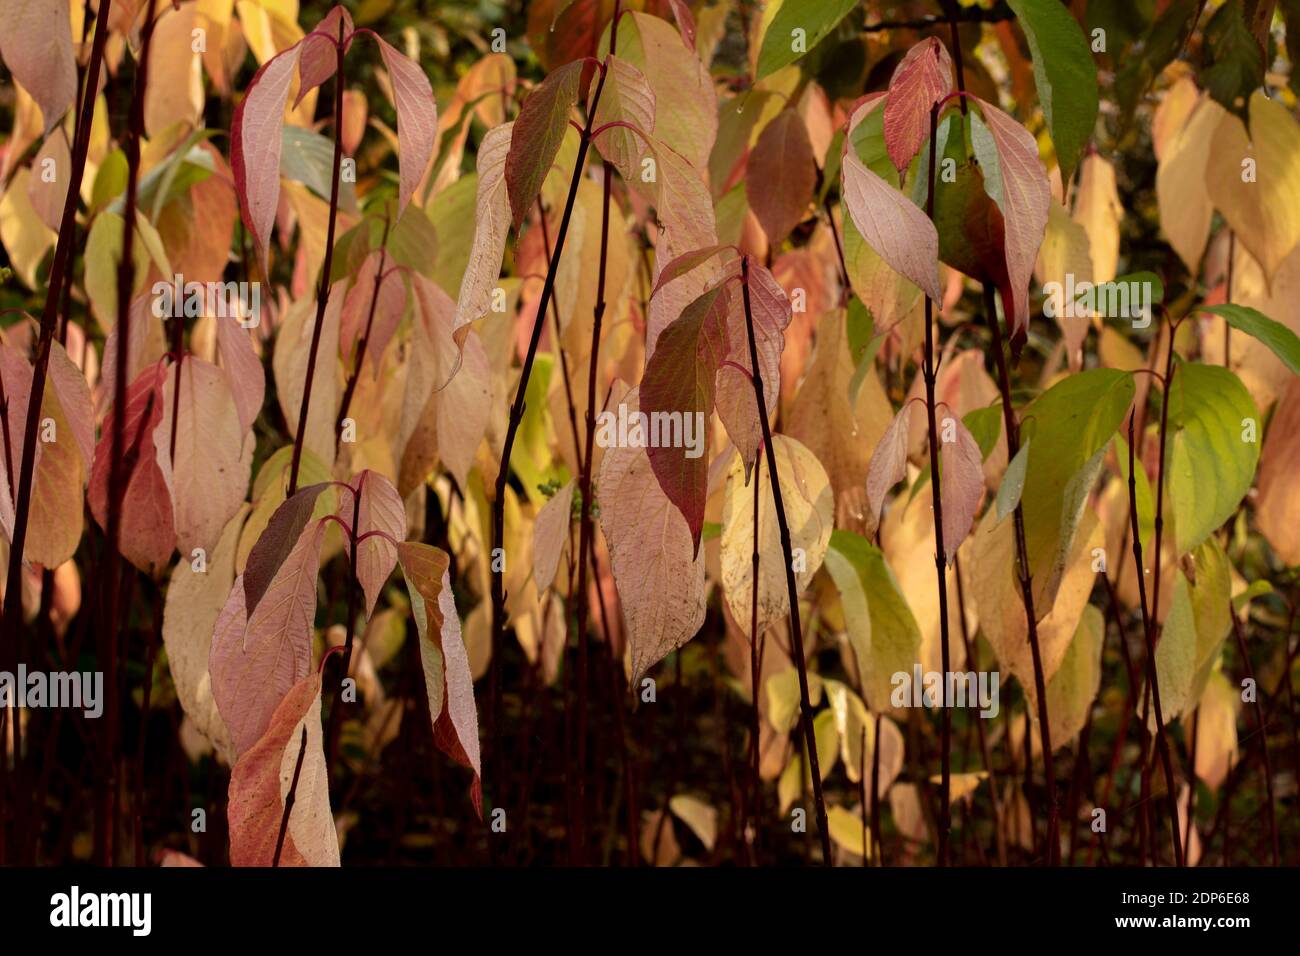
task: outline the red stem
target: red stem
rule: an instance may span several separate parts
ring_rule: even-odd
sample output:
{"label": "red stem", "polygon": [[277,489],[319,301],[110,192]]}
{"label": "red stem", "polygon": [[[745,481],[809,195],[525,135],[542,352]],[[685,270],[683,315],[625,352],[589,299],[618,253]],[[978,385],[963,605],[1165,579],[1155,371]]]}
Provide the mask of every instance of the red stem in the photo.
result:
{"label": "red stem", "polygon": [[291,497],[296,492],[302,453],[305,438],[317,358],[329,293],[339,196],[342,151],[341,136],[343,120],[343,95],[345,86],[343,32],[345,23],[339,22],[339,41],[336,47],[337,62],[335,82],[334,141],[330,205],[326,242],[317,299],[317,308],[293,450],[287,496]]}

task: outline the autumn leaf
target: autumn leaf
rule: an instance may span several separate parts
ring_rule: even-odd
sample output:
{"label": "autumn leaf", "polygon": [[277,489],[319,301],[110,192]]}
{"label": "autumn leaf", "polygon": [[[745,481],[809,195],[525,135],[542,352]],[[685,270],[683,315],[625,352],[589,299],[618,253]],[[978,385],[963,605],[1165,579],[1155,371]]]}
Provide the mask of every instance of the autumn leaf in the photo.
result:
{"label": "autumn leaf", "polygon": [[971,136],[975,156],[982,168],[988,193],[1003,215],[1007,282],[1000,290],[1007,323],[1013,340],[1023,337],[1029,321],[1029,286],[1034,264],[1047,222],[1051,196],[1047,175],[1039,158],[1036,142],[1024,127],[994,105],[978,100],[980,116],[973,117]]}
{"label": "autumn leaf", "polygon": [[278,705],[263,735],[241,755],[231,772],[227,813],[230,832],[230,859],[232,866],[271,866],[275,861],[287,797],[301,750],[303,755],[293,805],[278,862],[281,866],[339,866],[339,847],[329,803],[328,779],[322,747],[320,674],[314,671],[297,682]]}
{"label": "autumn leaf", "polygon": [[389,73],[396,108],[399,146],[399,191],[398,214],[404,209],[413,196],[430,162],[437,139],[437,111],[431,85],[423,70],[416,64],[381,38],[376,36],[384,64]]}
{"label": "autumn leaf", "polygon": [[278,205],[283,116],[295,71],[303,49],[296,44],[266,62],[254,76],[243,98],[236,107],[231,126],[231,163],[243,219],[251,234],[263,274],[267,272],[270,233]]}
{"label": "autumn leaf", "polygon": [[[704,580],[704,556],[697,551],[690,528],[681,512],[663,491],[644,448],[612,447],[606,450],[599,472],[600,525],[609,544],[610,555],[631,648],[631,674],[633,685],[652,666],[692,638],[702,625],[705,615]],[[633,389],[624,400],[630,412],[638,408],[638,391]]]}
{"label": "autumn leaf", "polygon": [[[266,731],[274,713],[289,690],[306,676],[311,664],[312,625],[315,617],[317,576],[325,523],[315,520],[302,529],[258,601],[251,601],[247,592],[248,572],[237,578],[214,627],[209,663],[214,699],[239,754],[251,748]],[[282,530],[274,520],[259,541]],[[249,560],[250,568],[259,556],[257,546]]]}
{"label": "autumn leaf", "polygon": [[890,158],[900,172],[905,171],[928,136],[929,116],[932,107],[952,90],[952,65],[947,49],[939,39],[932,37],[912,47],[896,67],[890,81],[883,117],[885,140]]}
{"label": "autumn leaf", "polygon": [[860,160],[852,141],[852,132],[866,116],[882,104],[877,96],[859,106],[849,121],[849,135],[845,136],[842,164],[844,201],[856,227],[871,248],[895,270],[910,280],[935,302],[943,302],[938,278],[938,235],[933,224],[921,209]]}
{"label": "autumn leaf", "polygon": [[[147,369],[128,387],[125,409],[111,409],[104,422],[90,479],[88,502],[97,523],[106,530],[110,503],[110,480],[114,460],[121,462],[120,515],[118,519],[119,550],[137,568],[148,571],[160,569],[167,564],[175,547],[176,535],[171,496],[166,477],[158,463],[154,442],[155,433],[164,417],[164,386],[167,370],[159,363]],[[115,446],[116,425],[114,421],[121,414],[124,449],[120,453]]]}
{"label": "autumn leaf", "polygon": [[0,54],[13,77],[30,93],[41,108],[45,137],[62,121],[64,115],[72,106],[77,93],[77,72],[73,48],[70,12],[67,4],[37,0],[3,0],[0,4],[0,21],[5,23],[4,39],[0,41]]}
{"label": "autumn leaf", "polygon": [[579,98],[579,90],[584,71],[590,67],[585,61],[573,61],[552,72],[528,97],[515,120],[504,168],[504,176],[515,229],[519,228],[540,191],[556,157],[568,126],[569,115]]}
{"label": "autumn leaf", "polygon": [[448,556],[437,548],[417,542],[403,542],[398,548],[398,557],[405,577],[420,638],[420,652],[435,742],[446,754],[474,771],[471,798],[477,814],[482,817],[481,775],[478,721],[469,664],[451,588]]}
{"label": "autumn leaf", "polygon": [[943,527],[945,558],[950,566],[961,543],[969,533],[984,492],[982,457],[977,443],[963,422],[955,416],[947,416],[939,423],[941,440],[939,448],[940,488],[943,505]]}
{"label": "autumn leaf", "polygon": [[778,114],[763,130],[749,156],[746,179],[746,190],[751,209],[773,245],[779,245],[802,220],[812,197],[817,178],[817,169],[806,127],[798,112],[788,109]]}

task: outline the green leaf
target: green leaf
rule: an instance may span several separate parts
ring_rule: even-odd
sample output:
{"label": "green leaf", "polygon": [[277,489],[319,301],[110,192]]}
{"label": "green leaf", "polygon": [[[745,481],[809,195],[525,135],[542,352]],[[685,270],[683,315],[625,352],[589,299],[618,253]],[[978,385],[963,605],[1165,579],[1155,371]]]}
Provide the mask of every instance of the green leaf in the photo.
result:
{"label": "green leaf", "polygon": [[1239,611],[1255,598],[1274,593],[1274,588],[1269,581],[1261,579],[1250,583],[1246,589],[1233,597],[1232,601],[1234,610]]}
{"label": "green leaf", "polygon": [[1300,338],[1288,327],[1249,307],[1231,304],[1223,304],[1202,310],[1220,316],[1232,327],[1251,335],[1269,348],[1294,374],[1300,374]]}
{"label": "green leaf", "polygon": [[[1118,287],[1125,286],[1145,285],[1150,296],[1145,299],[1131,297],[1129,301],[1149,301],[1152,305],[1164,303],[1164,288],[1161,279],[1154,273],[1147,271],[1139,271],[1122,275],[1104,284]],[[1089,288],[1085,287],[1075,295],[1076,301],[1088,292]]]}
{"label": "green leaf", "polygon": [[1039,98],[1055,146],[1063,180],[1068,181],[1084,147],[1092,135],[1098,111],[1097,69],[1089,46],[1079,25],[1060,0],[1008,0],[1028,40]]}
{"label": "green leaf", "polygon": [[986,460],[991,453],[1001,435],[1003,413],[1000,405],[994,405],[969,411],[962,419],[963,423],[971,433],[980,449],[982,459]]}
{"label": "green leaf", "polygon": [[[318,196],[328,201],[331,195],[334,155],[334,145],[332,140],[314,131],[295,126],[285,125],[283,129],[280,168],[281,175],[288,179],[302,183]],[[339,208],[349,211],[356,209],[355,183],[340,180]]]}
{"label": "green leaf", "polygon": [[1085,606],[1078,625],[1059,667],[1048,683],[1046,690],[1053,748],[1066,745],[1081,731],[1100,687],[1102,650],[1105,634],[1105,620],[1099,609],[1090,604]]}
{"label": "green leaf", "polygon": [[[1154,501],[1150,484],[1146,471],[1141,459],[1135,456],[1134,461],[1135,466],[1134,495],[1138,518],[1139,538],[1145,556],[1150,554],[1151,541],[1154,530]],[[1115,438],[1115,447],[1125,488],[1129,477],[1129,444],[1118,434]],[[1125,528],[1129,527],[1126,504],[1125,511]]]}
{"label": "green leaf", "polygon": [[758,59],[756,80],[759,80],[794,62],[811,50],[852,10],[859,5],[858,0],[784,0],[765,32]]}
{"label": "green leaf", "polygon": [[[1175,573],[1175,581],[1170,605],[1155,652],[1156,675],[1161,697],[1163,719],[1166,727],[1188,707],[1196,674],[1197,636],[1189,583],[1182,571],[1178,569]],[[1148,718],[1151,728],[1155,727],[1155,717],[1153,709]]]}
{"label": "green leaf", "polygon": [[1024,486],[1029,452],[1031,441],[1027,439],[1009,464],[1004,475],[997,494],[996,503],[997,522],[1003,521],[1007,514],[1012,513],[1020,502]]}
{"label": "green leaf", "polygon": [[1117,370],[1096,368],[1069,376],[1035,399],[1024,411],[1021,419],[1032,426],[1032,440],[1022,501],[1028,556],[1036,594],[1043,599],[1054,595],[1088,493],[1100,467],[1102,453],[1123,420],[1133,400],[1135,388],[1133,374]]}
{"label": "green leaf", "polygon": [[881,551],[863,537],[849,531],[837,530],[832,533],[824,564],[840,593],[849,641],[856,658],[866,702],[878,712],[887,706],[894,673],[910,672],[919,655],[921,639],[917,624]]}
{"label": "green leaf", "polygon": [[1253,439],[1260,433],[1259,413],[1248,391],[1234,373],[1221,367],[1196,363],[1177,366],[1168,394],[1171,453],[1169,487],[1173,497],[1178,554],[1185,553],[1198,545],[1233,515],[1252,483],[1259,457],[1259,442]]}
{"label": "green leaf", "polygon": [[1216,102],[1245,119],[1247,101],[1251,92],[1264,83],[1264,58],[1258,43],[1245,22],[1239,0],[1227,0],[1210,19],[1204,30],[1205,43],[1212,63],[1200,73],[1200,81]]}
{"label": "green leaf", "polygon": [[846,316],[846,327],[850,358],[854,365],[854,371],[848,387],[848,394],[850,405],[856,407],[857,397],[867,376],[874,368],[874,358],[885,337],[875,335],[873,316],[860,299],[855,297],[849,303]]}

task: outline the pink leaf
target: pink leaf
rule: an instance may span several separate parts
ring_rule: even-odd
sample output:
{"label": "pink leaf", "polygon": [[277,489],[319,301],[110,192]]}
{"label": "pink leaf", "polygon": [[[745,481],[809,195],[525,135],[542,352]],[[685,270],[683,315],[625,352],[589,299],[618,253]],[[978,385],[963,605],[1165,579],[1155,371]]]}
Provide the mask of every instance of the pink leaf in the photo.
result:
{"label": "pink leaf", "polygon": [[[366,613],[368,617],[372,614],[383,586],[396,564],[397,548],[393,541],[401,542],[405,537],[407,529],[405,505],[391,481],[379,472],[365,470],[354,477],[350,487],[360,489],[354,532],[358,539],[370,532],[379,531],[383,534],[372,534],[357,544],[357,565],[354,570],[366,596]],[[342,490],[337,511],[342,519],[352,526],[354,512],[354,498],[351,490]]]}
{"label": "pink leaf", "polygon": [[936,37],[930,37],[913,46],[898,65],[891,79],[884,109],[883,126],[886,148],[893,163],[901,171],[907,168],[928,136],[930,109],[952,90],[952,69],[950,57],[943,43]]}
{"label": "pink leaf", "polygon": [[474,234],[468,264],[461,281],[453,327],[459,332],[489,312],[493,292],[498,280],[510,222],[510,206],[506,187],[505,168],[512,141],[514,123],[508,123],[488,131],[481,142],[477,160],[478,181],[477,185]]}
{"label": "pink leaf", "polygon": [[241,433],[246,433],[251,427],[261,410],[265,395],[265,374],[262,364],[255,351],[249,333],[233,320],[218,318],[216,322],[217,328],[217,346],[223,372],[227,375],[229,386],[239,419]]}
{"label": "pink leaf", "polygon": [[174,549],[175,537],[171,500],[165,477],[157,463],[153,442],[155,430],[163,418],[163,387],[166,370],[160,363],[148,368],[128,389],[123,420],[124,450],[120,452],[114,447],[115,417],[123,412],[113,407],[105,418],[91,473],[88,500],[93,515],[102,528],[107,528],[112,461],[123,460],[123,496],[119,521],[119,550],[133,565],[148,572],[161,568],[167,563]]}
{"label": "pink leaf", "polygon": [[277,507],[249,553],[245,566],[243,588],[246,598],[246,614],[256,609],[277,574],[298,543],[304,528],[312,517],[319,495],[329,487],[325,482],[297,489],[293,496],[284,501]]}
{"label": "pink leaf", "polygon": [[252,234],[263,274],[267,274],[269,238],[279,199],[283,117],[293,76],[301,55],[302,45],[296,44],[266,62],[255,74],[244,97],[235,109],[231,131],[231,166],[240,203],[243,220]]}
{"label": "pink leaf", "polygon": [[[730,297],[727,334],[727,358],[716,374],[716,408],[729,436],[744,460],[747,477],[762,446],[762,427],[755,399],[746,317],[741,292],[733,292]],[[792,318],[791,304],[783,289],[768,270],[751,257],[747,257],[749,266],[749,296],[765,404],[769,417],[775,413],[780,389],[780,362],[785,343],[784,333]]]}
{"label": "pink leaf", "polygon": [[985,489],[981,454],[978,444],[960,418],[950,411],[950,415],[940,420],[940,464],[945,560],[951,565],[959,547],[969,533]]}
{"label": "pink leaf", "polygon": [[427,168],[437,140],[437,110],[430,82],[420,67],[381,38],[376,37],[384,63],[391,80],[397,116],[399,148],[399,176],[400,180],[398,214],[402,211],[413,195]]}
{"label": "pink leaf", "polygon": [[894,418],[874,450],[868,468],[866,487],[869,513],[868,517],[869,525],[874,528],[879,519],[886,492],[906,475],[912,403],[906,400],[903,406]]}
{"label": "pink leaf", "polygon": [[337,69],[339,45],[346,51],[352,42],[353,22],[350,14],[341,6],[335,6],[301,42],[300,67],[300,85],[294,104],[295,109],[307,94],[334,76]]}
{"label": "pink leaf", "polygon": [[505,177],[514,224],[518,230],[536,198],[553,164],[564,137],[571,111],[578,99],[583,72],[590,66],[586,60],[575,60],[551,72],[526,99],[515,121],[505,168]]}
{"label": "pink leaf", "polygon": [[576,484],[575,479],[571,479],[539,509],[534,526],[533,543],[533,557],[534,579],[539,593],[544,593],[554,582],[561,558],[568,544],[572,522],[572,505]]}
{"label": "pink leaf", "polygon": [[[644,449],[620,446],[608,448],[601,462],[598,484],[601,528],[607,540],[631,650],[632,684],[636,685],[643,673],[672,651],[680,647],[697,633],[705,618],[705,559],[694,543],[692,533],[680,510],[664,493]],[[635,390],[624,399],[630,413],[638,409],[638,396]]]}
{"label": "pink leaf", "polygon": [[461,623],[455,606],[449,575],[449,559],[445,552],[426,544],[403,541],[398,552],[420,638],[420,651],[435,742],[448,756],[475,772],[470,797],[480,818],[482,813],[480,751],[478,721],[468,656],[461,632]]}
{"label": "pink leaf", "polygon": [[[196,547],[210,554],[215,548],[223,528],[244,501],[250,477],[253,448],[240,424],[236,403],[225,376],[219,368],[187,354],[181,364],[179,402],[176,395],[174,366],[165,374],[163,390],[163,417],[154,433],[157,463],[171,494],[178,549],[187,558]],[[173,419],[180,408],[175,427],[175,459],[172,454]]]}
{"label": "pink leaf", "polygon": [[655,285],[651,293],[651,299],[667,284],[689,273],[722,253],[730,252],[734,255],[736,251],[733,246],[721,245],[713,245],[683,253],[665,264],[658,274]]}
{"label": "pink leaf", "polygon": [[611,126],[592,139],[602,157],[613,164],[627,183],[637,181],[641,175],[640,163],[649,150],[649,134],[654,132],[656,105],[655,95],[644,73],[625,59],[611,54],[606,60],[606,77],[593,122],[593,129],[621,122],[629,126]]}
{"label": "pink leaf", "polygon": [[0,22],[5,26],[0,35],[0,54],[13,77],[29,92],[42,111],[45,136],[58,125],[75,100],[77,89],[76,61],[74,57],[69,4],[53,0],[0,0]]}
{"label": "pink leaf", "polygon": [[238,578],[215,626],[209,660],[213,697],[230,733],[237,753],[243,754],[265,733],[278,706],[292,687],[304,678],[310,669],[320,551],[326,524],[319,520],[311,522],[304,530],[253,611],[245,611],[245,574]]}
{"label": "pink leaf", "polygon": [[880,105],[880,98],[876,97],[860,105],[850,121],[849,135],[845,137],[842,167],[844,199],[850,215],[865,240],[890,267],[914,283],[935,302],[943,302],[938,275],[938,236],[934,225],[922,210],[863,163],[852,145],[852,132],[868,112]]}
{"label": "pink leaf", "polygon": [[411,339],[412,355],[404,401],[400,447],[405,451],[419,423],[428,424],[431,404],[438,457],[463,488],[474,457],[488,427],[492,376],[488,358],[477,332],[468,327],[456,328],[453,303],[437,284],[418,274],[411,274],[416,304],[416,321]]}
{"label": "pink leaf", "polygon": [[376,289],[376,279],[381,259],[380,251],[373,251],[364,260],[344,301],[340,322],[340,352],[345,357],[351,354],[354,345],[359,337],[367,337],[366,353],[375,375],[379,375],[383,353],[401,321],[406,305],[406,288],[400,271],[385,256],[386,270]]}
{"label": "pink leaf", "polygon": [[985,122],[973,122],[971,135],[974,151],[985,177],[985,187],[1004,217],[1005,253],[1009,286],[1000,289],[1004,310],[1013,339],[1022,339],[1029,322],[1029,287],[1038,251],[1044,236],[1050,211],[1051,193],[1047,174],[1040,159],[1035,138],[1008,114],[983,100],[977,100]]}

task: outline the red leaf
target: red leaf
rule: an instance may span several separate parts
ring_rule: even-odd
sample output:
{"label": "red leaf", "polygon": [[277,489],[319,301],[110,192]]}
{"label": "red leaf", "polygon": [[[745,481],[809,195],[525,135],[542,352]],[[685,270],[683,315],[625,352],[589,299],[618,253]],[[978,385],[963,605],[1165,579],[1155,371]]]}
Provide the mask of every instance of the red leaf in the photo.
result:
{"label": "red leaf", "polygon": [[543,183],[551,168],[563,140],[572,108],[578,100],[582,75],[588,63],[584,60],[575,60],[553,71],[526,99],[514,123],[510,146],[505,165],[505,177],[515,228],[520,226],[540,191]]}
{"label": "red leaf", "polygon": [[702,419],[706,423],[713,410],[716,374],[728,355],[727,330],[730,295],[725,286],[712,287],[692,303],[659,336],[653,356],[648,360],[640,391],[641,410],[651,425],[652,435],[643,435],[652,469],[664,493],[685,517],[696,552],[699,546],[707,488],[708,459],[703,446],[704,428],[698,428],[698,454],[687,448],[685,440],[651,446],[655,422],[677,421],[682,437]]}
{"label": "red leaf", "polygon": [[[341,6],[335,6],[301,42],[299,91],[294,103],[295,108],[310,91],[318,87],[332,77],[337,69],[339,44],[346,51],[352,41],[353,23],[350,13]],[[342,35],[340,39],[340,21],[342,21]]]}
{"label": "red leaf", "polygon": [[751,208],[771,243],[778,246],[802,220],[812,198],[817,180],[816,162],[806,127],[800,115],[794,109],[786,109],[777,115],[763,130],[749,157],[746,176],[746,193]]}
{"label": "red leaf", "polygon": [[175,536],[171,499],[165,478],[157,462],[153,434],[163,417],[163,386],[167,370],[159,363],[146,369],[128,389],[123,420],[124,449],[119,453],[114,444],[116,408],[111,409],[105,418],[92,469],[88,495],[91,511],[101,528],[107,528],[111,466],[115,460],[123,460],[123,497],[119,519],[119,552],[135,566],[150,573],[168,563],[174,548]]}
{"label": "red leaf", "polygon": [[895,166],[901,171],[907,168],[928,136],[931,107],[952,91],[952,70],[950,57],[942,42],[937,37],[931,37],[913,46],[898,65],[891,79],[884,111],[883,128],[887,151]]}

